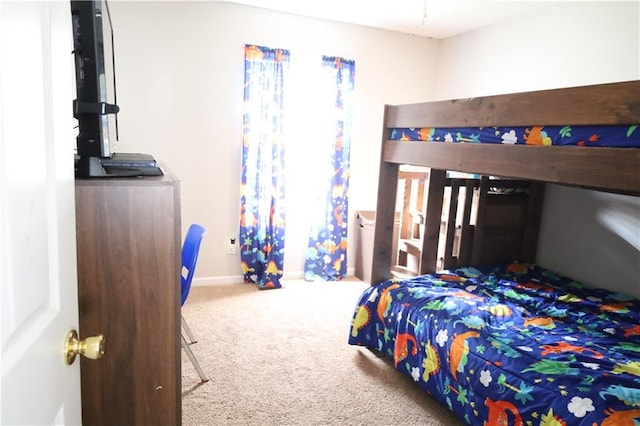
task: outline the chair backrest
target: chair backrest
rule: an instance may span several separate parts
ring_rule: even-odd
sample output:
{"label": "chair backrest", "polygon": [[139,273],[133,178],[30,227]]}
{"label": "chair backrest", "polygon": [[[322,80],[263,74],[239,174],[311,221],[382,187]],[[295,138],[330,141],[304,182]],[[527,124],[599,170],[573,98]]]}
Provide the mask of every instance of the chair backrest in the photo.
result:
{"label": "chair backrest", "polygon": [[207,231],[203,226],[196,224],[191,224],[186,234],[182,250],[181,292],[181,305],[184,305],[189,293],[197,262],[200,246],[203,238]]}

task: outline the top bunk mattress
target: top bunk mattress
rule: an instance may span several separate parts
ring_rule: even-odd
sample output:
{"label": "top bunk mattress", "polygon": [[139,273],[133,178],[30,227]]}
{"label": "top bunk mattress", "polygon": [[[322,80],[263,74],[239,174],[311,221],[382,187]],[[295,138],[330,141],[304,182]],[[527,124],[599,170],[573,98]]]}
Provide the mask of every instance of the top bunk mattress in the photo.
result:
{"label": "top bunk mattress", "polygon": [[408,141],[480,143],[518,145],[547,146],[613,147],[626,148],[635,148],[640,147],[640,133],[639,124],[634,125],[614,126],[549,126],[505,127],[437,127],[409,128],[391,128],[389,140]]}

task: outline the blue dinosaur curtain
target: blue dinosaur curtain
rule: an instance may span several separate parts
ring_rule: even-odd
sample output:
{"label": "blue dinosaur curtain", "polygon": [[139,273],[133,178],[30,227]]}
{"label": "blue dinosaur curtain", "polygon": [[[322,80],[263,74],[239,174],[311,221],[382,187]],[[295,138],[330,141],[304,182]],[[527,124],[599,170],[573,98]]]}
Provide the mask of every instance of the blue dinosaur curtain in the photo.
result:
{"label": "blue dinosaur curtain", "polygon": [[310,160],[320,166],[315,169],[321,189],[317,193],[317,205],[310,208],[312,222],[308,248],[305,260],[305,280],[310,281],[320,280],[331,281],[341,280],[346,274],[347,259],[348,190],[350,168],[349,164],[355,71],[355,61],[341,58],[322,56],[323,81],[319,82],[325,89],[326,115],[319,117],[319,129],[313,130],[327,133],[329,139],[321,144],[331,149],[316,151],[323,153]]}
{"label": "blue dinosaur curtain", "polygon": [[290,54],[287,50],[269,48],[251,45],[245,45],[245,69],[241,193],[240,244],[241,261],[245,282],[257,284],[261,289],[281,287],[280,281],[283,271],[285,219],[284,198],[284,160],[283,127],[284,89]]}

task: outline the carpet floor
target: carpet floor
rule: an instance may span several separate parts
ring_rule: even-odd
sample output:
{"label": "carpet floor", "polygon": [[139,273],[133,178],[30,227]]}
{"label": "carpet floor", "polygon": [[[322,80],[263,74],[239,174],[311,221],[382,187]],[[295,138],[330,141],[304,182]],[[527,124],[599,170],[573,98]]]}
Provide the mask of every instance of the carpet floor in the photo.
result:
{"label": "carpet floor", "polygon": [[199,341],[190,346],[211,381],[202,383],[184,351],[182,359],[183,425],[188,426],[215,425],[409,425],[455,426],[464,424],[445,407],[426,394],[408,377],[395,370],[390,360],[366,349],[347,344],[352,314],[359,295],[367,285],[355,278],[336,282],[284,281],[282,289],[262,291],[251,285],[241,284],[194,287],[181,312]]}

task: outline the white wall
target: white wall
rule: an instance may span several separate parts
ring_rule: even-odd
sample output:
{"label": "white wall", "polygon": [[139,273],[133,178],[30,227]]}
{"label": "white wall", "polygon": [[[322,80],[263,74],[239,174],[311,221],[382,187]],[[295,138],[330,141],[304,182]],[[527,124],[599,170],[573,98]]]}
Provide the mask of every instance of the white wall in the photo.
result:
{"label": "white wall", "polygon": [[[437,98],[467,97],[640,79],[640,2],[602,2],[558,2],[538,13],[452,38],[443,41],[438,59]],[[628,292],[640,298],[640,198],[621,196],[552,185],[548,186],[537,262],[558,272],[590,284]]]}
{"label": "white wall", "polygon": [[[109,2],[115,34],[120,137],[116,152],[146,152],[165,162],[181,179],[183,231],[192,222],[199,222],[210,230],[203,243],[196,276],[203,282],[228,282],[240,277],[239,255],[226,255],[226,239],[238,234],[241,148],[241,106],[243,94],[244,44],[249,43],[289,49],[292,53],[342,56],[356,60],[356,105],[351,156],[350,227],[348,269],[352,271],[354,264],[355,210],[375,208],[383,104],[417,102],[434,97],[435,69],[438,41],[363,27],[311,19],[228,3],[195,1],[191,2]],[[300,226],[292,226],[286,237],[285,275],[301,274],[307,238]],[[300,223],[290,214],[287,220],[293,224]]]}
{"label": "white wall", "polygon": [[491,94],[510,93],[594,84],[637,79],[640,71],[639,1],[615,2],[611,1],[555,2],[535,13],[458,36],[443,41],[438,59],[439,70],[436,97],[441,98],[467,97]]}

